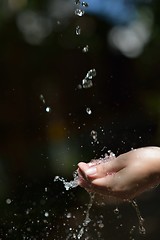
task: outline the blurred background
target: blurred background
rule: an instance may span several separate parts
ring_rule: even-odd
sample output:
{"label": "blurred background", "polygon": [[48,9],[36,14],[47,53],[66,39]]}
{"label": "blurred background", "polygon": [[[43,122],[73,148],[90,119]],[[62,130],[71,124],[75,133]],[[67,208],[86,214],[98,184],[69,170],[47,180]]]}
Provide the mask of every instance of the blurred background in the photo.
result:
{"label": "blurred background", "polygon": [[[155,0],[88,0],[84,1],[74,0],[0,0],[0,212],[0,239],[40,240],[50,239],[54,240],[67,239],[75,239],[74,234],[78,232],[83,223],[89,199],[88,193],[79,187],[66,191],[62,182],[54,182],[54,177],[58,175],[70,181],[79,161],[87,162],[94,158],[101,157],[110,150],[117,155],[133,148],[152,145],[160,146],[160,64],[159,60],[160,48],[160,2]],[[146,235],[140,236],[138,228],[138,220],[136,213],[131,204],[122,204],[118,207],[114,204],[94,204],[90,211],[91,221],[81,239],[98,240],[136,239],[159,240],[160,196],[158,187],[146,193],[137,200],[140,211],[145,220]]]}

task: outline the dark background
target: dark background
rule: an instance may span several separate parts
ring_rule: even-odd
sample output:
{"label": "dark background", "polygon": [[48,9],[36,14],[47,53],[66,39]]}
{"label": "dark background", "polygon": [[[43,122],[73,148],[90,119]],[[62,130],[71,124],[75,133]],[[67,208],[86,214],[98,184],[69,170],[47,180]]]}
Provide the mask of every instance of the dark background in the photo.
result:
{"label": "dark background", "polygon": [[[151,35],[142,52],[134,57],[127,56],[119,50],[112,47],[107,40],[109,33],[115,26],[124,27],[130,24],[131,19],[124,23],[105,18],[97,14],[87,13],[82,17],[74,16],[75,5],[74,1],[54,1],[0,0],[0,7],[0,212],[0,239],[57,239],[75,239],[69,236],[77,231],[83,222],[90,196],[82,189],[78,187],[69,191],[65,191],[63,184],[59,182],[54,182],[54,176],[59,175],[70,181],[79,161],[89,162],[92,158],[103,156],[109,149],[117,155],[133,148],[152,145],[160,146],[160,64],[159,60],[160,48],[160,7],[159,1],[131,1],[141,17],[145,19],[145,12],[149,10],[153,17],[153,22],[151,28]],[[137,201],[142,215],[145,219],[146,235],[140,236],[138,229],[138,221],[136,213],[131,205],[126,203],[119,206],[119,214],[114,213],[117,204],[94,205],[90,212],[91,221],[82,239],[127,239],[159,240],[160,196],[158,187],[140,197]],[[90,69],[96,69],[97,74],[93,81],[93,87],[88,89],[81,89],[77,87]],[[97,132],[98,141],[94,142],[90,134],[93,129]],[[81,27],[82,32],[79,36],[74,33],[77,26]],[[89,50],[86,54],[81,51],[85,45],[89,45]],[[89,116],[86,111],[87,106],[93,111]],[[129,233],[133,226],[136,227],[132,234]],[[104,227],[99,225],[103,221]],[[49,107],[49,113],[45,110]]]}

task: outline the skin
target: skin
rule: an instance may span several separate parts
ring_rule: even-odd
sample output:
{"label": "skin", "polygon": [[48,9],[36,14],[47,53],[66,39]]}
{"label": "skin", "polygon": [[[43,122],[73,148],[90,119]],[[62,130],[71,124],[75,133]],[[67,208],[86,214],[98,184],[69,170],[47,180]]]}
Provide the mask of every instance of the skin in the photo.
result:
{"label": "skin", "polygon": [[111,161],[103,162],[98,164],[94,163],[89,163],[79,162],[78,167],[79,185],[84,188],[90,192],[94,192],[106,196],[116,197],[117,199],[124,200],[130,200],[138,196],[143,192],[155,186],[160,183],[160,147],[145,147],[143,148],[135,149],[111,159]]}

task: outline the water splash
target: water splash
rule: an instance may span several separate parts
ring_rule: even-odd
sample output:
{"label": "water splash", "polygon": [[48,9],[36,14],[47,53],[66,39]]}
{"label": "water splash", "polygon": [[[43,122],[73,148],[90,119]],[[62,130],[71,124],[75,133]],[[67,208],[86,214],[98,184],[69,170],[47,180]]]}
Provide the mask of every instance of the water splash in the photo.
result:
{"label": "water splash", "polygon": [[86,228],[91,221],[90,216],[90,210],[93,204],[95,196],[95,194],[90,193],[90,202],[88,204],[86,213],[85,218],[82,225],[81,230],[80,228],[79,232],[77,236],[77,239],[81,239],[84,234]]}
{"label": "water splash", "polygon": [[74,179],[70,181],[68,181],[64,178],[59,176],[55,176],[54,181],[54,182],[61,181],[63,183],[66,190],[67,191],[72,188],[74,188],[78,186],[78,173],[76,170],[73,174],[73,177]]}
{"label": "water splash", "polygon": [[[95,195],[96,194],[90,193],[89,192],[90,198],[90,200],[87,206],[87,208],[84,221],[83,222],[81,227],[80,225],[80,229],[78,233],[70,233],[67,237],[66,239],[68,240],[71,239],[81,239],[85,232],[85,230],[88,225],[91,221],[90,216],[90,210],[93,204],[94,199]],[[78,173],[76,170],[73,174],[74,179],[68,182],[67,180],[62,177],[58,176],[55,176],[54,181],[54,182],[61,181],[64,185],[64,186],[67,191],[72,188],[74,188],[78,186]],[[71,218],[71,213],[67,213],[67,218]],[[72,230],[71,227],[70,230]]]}
{"label": "water splash", "polygon": [[95,159],[91,160],[90,165],[96,165],[101,164],[106,162],[111,161],[116,158],[115,154],[110,150],[108,150],[108,153],[105,153],[104,157],[100,157],[99,159]]}
{"label": "water splash", "polygon": [[142,216],[141,215],[138,205],[135,200],[132,200],[131,203],[135,210],[138,218],[139,224],[139,232],[141,235],[145,235],[146,234],[146,230],[144,226],[144,220]]}

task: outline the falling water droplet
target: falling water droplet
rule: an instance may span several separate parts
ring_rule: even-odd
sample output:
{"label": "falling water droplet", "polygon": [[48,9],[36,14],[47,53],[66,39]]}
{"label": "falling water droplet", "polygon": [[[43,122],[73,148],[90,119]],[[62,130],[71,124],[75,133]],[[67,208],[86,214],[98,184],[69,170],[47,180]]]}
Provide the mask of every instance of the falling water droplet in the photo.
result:
{"label": "falling water droplet", "polygon": [[89,70],[86,76],[87,79],[91,79],[96,76],[96,70],[94,69],[90,69],[92,70]]}
{"label": "falling water droplet", "polygon": [[119,214],[119,209],[117,208],[115,208],[114,211],[115,214]]}
{"label": "falling water droplet", "polygon": [[97,223],[99,228],[104,228],[104,225],[102,220],[98,220]]}
{"label": "falling water droplet", "polygon": [[91,88],[93,85],[92,78],[96,76],[96,70],[94,69],[92,69],[88,71],[85,77],[82,81],[82,87],[85,88]]}
{"label": "falling water droplet", "polygon": [[89,46],[87,45],[84,47],[83,47],[82,51],[83,53],[87,53],[89,49]]}
{"label": "falling water droplet", "polygon": [[96,143],[97,140],[97,132],[94,130],[91,131],[91,136]]}
{"label": "falling water droplet", "polygon": [[83,16],[85,12],[83,11],[85,10],[77,9],[75,11],[75,15],[81,17]]}
{"label": "falling water droplet", "polygon": [[40,94],[40,99],[43,103],[44,105],[45,103],[46,102],[44,97],[43,94]]}
{"label": "falling water droplet", "polygon": [[70,212],[66,214],[67,219],[68,218],[71,218],[72,216],[72,214]]}
{"label": "falling water droplet", "polygon": [[80,26],[77,26],[76,29],[76,35],[80,35],[81,34],[81,30]]}
{"label": "falling water droplet", "polygon": [[85,78],[82,80],[82,84],[83,88],[90,88],[94,85],[93,84],[92,80],[89,80]]}
{"label": "falling water droplet", "polygon": [[80,84],[78,84],[77,89],[82,89],[82,85]]}
{"label": "falling water droplet", "polygon": [[83,1],[82,4],[83,7],[88,7],[88,3]]}
{"label": "falling water droplet", "polygon": [[7,200],[6,198],[6,203],[9,204],[11,204],[12,200],[8,198]]}
{"label": "falling water droplet", "polygon": [[47,212],[44,213],[45,217],[49,217],[49,213]]}
{"label": "falling water droplet", "polygon": [[77,236],[77,239],[81,239],[84,234],[85,230],[86,226],[87,227],[91,220],[89,214],[90,216],[90,210],[93,204],[94,198],[95,198],[95,194],[91,194],[90,192],[90,201],[87,206],[87,209],[85,217],[83,224],[83,225],[80,230]]}
{"label": "falling water droplet", "polygon": [[144,226],[144,221],[143,217],[142,217],[138,206],[136,202],[137,201],[132,200],[131,203],[135,210],[139,221],[139,233],[143,235],[147,234],[146,233],[146,230]]}
{"label": "falling water droplet", "polygon": [[90,115],[92,114],[92,110],[88,107],[86,109],[87,114]]}
{"label": "falling water droplet", "polygon": [[75,0],[75,4],[77,5],[80,5],[80,0]]}
{"label": "falling water droplet", "polygon": [[49,112],[47,113],[51,112],[51,108],[50,107],[46,107],[46,112]]}

